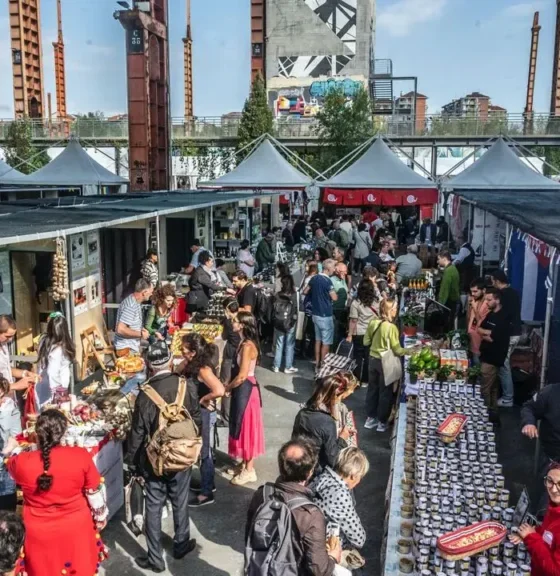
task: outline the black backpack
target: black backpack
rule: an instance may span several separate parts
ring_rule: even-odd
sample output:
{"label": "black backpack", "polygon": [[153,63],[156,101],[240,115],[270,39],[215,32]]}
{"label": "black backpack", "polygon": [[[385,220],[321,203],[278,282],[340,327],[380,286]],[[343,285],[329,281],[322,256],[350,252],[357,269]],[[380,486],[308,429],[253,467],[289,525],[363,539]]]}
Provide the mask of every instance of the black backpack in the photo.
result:
{"label": "black backpack", "polygon": [[273,308],[273,327],[281,333],[287,333],[292,329],[295,323],[294,318],[293,304],[290,297],[281,294],[277,294],[274,299]]}
{"label": "black backpack", "polygon": [[294,524],[293,511],[299,507],[311,505],[316,506],[313,502],[306,497],[302,496],[285,501],[281,494],[276,489],[274,484],[266,483],[263,488],[263,502],[254,517],[248,534],[245,551],[244,576],[296,576],[300,575],[299,566],[302,559],[297,549],[294,545],[294,537],[297,533]]}
{"label": "black backpack", "polygon": [[259,289],[255,291],[255,304],[253,314],[257,320],[265,324],[270,324],[272,319],[272,308],[271,297]]}

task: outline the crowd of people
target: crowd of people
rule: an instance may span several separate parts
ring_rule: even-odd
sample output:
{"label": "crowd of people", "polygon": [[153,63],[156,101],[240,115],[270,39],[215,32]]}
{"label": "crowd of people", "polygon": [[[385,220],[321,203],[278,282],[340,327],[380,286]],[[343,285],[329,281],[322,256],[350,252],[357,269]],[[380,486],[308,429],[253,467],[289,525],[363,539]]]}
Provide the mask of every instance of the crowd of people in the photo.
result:
{"label": "crowd of people", "polygon": [[[228,453],[232,465],[223,471],[233,486],[258,485],[258,459],[266,453],[263,399],[255,371],[270,355],[272,373],[296,374],[295,356],[312,361],[316,375],[308,398],[295,416],[292,433],[278,452],[279,479],[256,489],[248,510],[245,534],[245,569],[247,574],[279,573],[278,566],[288,566],[294,573],[327,576],[360,572],[365,562],[360,553],[367,539],[353,490],[369,472],[367,456],[357,445],[356,428],[345,401],[361,384],[368,384],[363,409],[365,430],[388,431],[399,381],[388,377],[383,359],[388,353],[398,359],[417,350],[403,347],[397,325],[400,287],[423,272],[418,248],[436,246],[440,281],[434,297],[449,310],[450,327],[464,320],[469,337],[472,363],[480,366],[482,392],[493,422],[499,422],[499,409],[511,407],[514,397],[510,358],[521,334],[520,302],[505,273],[498,269],[485,278],[474,279],[472,249],[466,241],[454,257],[447,248],[447,223],[426,221],[419,227],[399,216],[398,211],[354,217],[344,216],[328,225],[322,212],[265,234],[253,256],[246,241],[237,253],[237,270],[229,276],[199,240],[193,242],[189,273],[188,314],[204,311],[214,291],[224,292],[223,351],[194,332],[182,336],[182,363],[175,362],[166,340],[172,331],[177,298],[174,288],[159,281],[156,252],[148,251],[132,293],[122,302],[116,315],[114,346],[117,357],[144,354],[149,380],[137,387],[131,432],[125,444],[125,462],[129,474],[142,478],[145,497],[146,554],[135,559],[138,567],[157,573],[166,571],[162,542],[162,514],[167,501],[172,505],[174,533],[172,555],[180,560],[197,548],[190,532],[189,510],[216,503],[214,441],[217,424],[228,426]],[[0,543],[0,574],[26,573],[30,576],[58,573],[95,574],[106,553],[100,533],[108,518],[102,481],[87,450],[61,445],[68,424],[60,412],[46,408],[36,422],[39,451],[12,455],[0,469],[0,511]],[[37,373],[11,368],[7,346],[18,330],[12,318],[0,315],[0,451],[7,456],[15,449],[14,437],[23,430],[19,405],[14,393],[31,390],[38,411],[51,403],[58,389],[68,389],[75,351],[64,316],[55,312],[40,343]],[[558,469],[549,465],[560,457],[557,392],[552,386],[523,406],[523,434],[535,439],[539,420],[544,455],[540,466],[552,505],[559,499]],[[174,470],[155,458],[153,445],[164,423],[187,422],[191,435],[182,445]],[[287,265],[275,262],[276,242],[283,242],[289,251],[298,243],[310,247],[301,284],[297,285]],[[256,270],[275,265],[274,293],[266,315],[262,294],[252,280]],[[352,375],[343,369],[323,373],[331,351],[346,349],[355,365]],[[23,490],[24,508],[23,522],[11,513],[16,508],[16,484]],[[524,526],[519,535],[537,551],[540,541]],[[280,536],[285,544],[271,555],[272,543]],[[200,482],[192,478],[193,462],[200,468]],[[65,514],[51,514],[53,507]]]}

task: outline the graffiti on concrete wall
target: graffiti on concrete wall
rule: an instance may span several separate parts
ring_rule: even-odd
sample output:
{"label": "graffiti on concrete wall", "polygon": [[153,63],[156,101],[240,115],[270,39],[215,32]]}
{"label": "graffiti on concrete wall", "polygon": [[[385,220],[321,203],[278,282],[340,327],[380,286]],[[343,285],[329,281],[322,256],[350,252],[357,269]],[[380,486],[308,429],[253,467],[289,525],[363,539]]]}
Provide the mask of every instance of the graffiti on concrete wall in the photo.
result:
{"label": "graffiti on concrete wall", "polygon": [[326,35],[334,33],[341,42],[341,53],[336,55],[292,56],[280,57],[278,61],[279,75],[285,77],[310,77],[331,76],[343,73],[345,67],[355,55],[356,49],[357,0],[304,0],[306,5],[310,8],[319,20],[324,23]]}
{"label": "graffiti on concrete wall", "polygon": [[309,86],[296,86],[269,90],[268,93],[269,104],[273,111],[276,118],[286,117],[295,118],[313,118],[322,108],[324,103],[324,99],[330,91],[337,89],[342,89],[343,93],[349,100],[353,99],[363,84],[362,82],[348,78],[344,78],[338,79],[330,78],[326,80],[316,81]]}

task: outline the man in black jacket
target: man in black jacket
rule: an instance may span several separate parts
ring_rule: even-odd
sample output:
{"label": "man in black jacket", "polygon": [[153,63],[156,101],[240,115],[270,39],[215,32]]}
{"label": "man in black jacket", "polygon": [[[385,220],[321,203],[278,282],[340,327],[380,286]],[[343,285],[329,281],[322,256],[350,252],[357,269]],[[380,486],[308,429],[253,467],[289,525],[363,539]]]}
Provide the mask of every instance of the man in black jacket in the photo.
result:
{"label": "man in black jacket", "polygon": [[223,291],[225,288],[217,283],[212,270],[214,266],[214,260],[209,251],[203,251],[199,257],[199,265],[192,274],[189,280],[190,291],[187,295],[188,309],[189,313],[200,311],[207,308],[212,294],[217,291]]}
{"label": "man in black jacket", "polygon": [[[549,384],[523,405],[521,412],[521,418],[522,434],[532,439],[540,438],[541,450],[538,474],[536,481],[536,501],[539,501],[538,509],[546,508],[546,492],[543,485],[543,479],[551,461],[560,461],[560,384]],[[540,419],[540,431],[536,426]]]}
{"label": "man in black jacket", "polygon": [[[159,477],[155,475],[146,455],[146,448],[150,439],[158,429],[160,412],[156,405],[148,397],[145,392],[141,391],[136,401],[127,453],[125,460],[128,465],[136,469],[145,479],[145,529],[148,552],[147,556],[135,558],[136,565],[157,573],[165,572],[165,564],[162,553],[161,534],[162,511],[167,499],[172,503],[175,532],[173,543],[173,554],[178,560],[196,548],[196,541],[190,537],[188,500],[191,477],[191,469],[173,474]],[[153,377],[147,382],[162,398],[166,403],[174,403],[177,398],[179,383],[179,376],[171,372],[172,358],[170,351],[164,342],[158,342],[148,349],[147,360]],[[183,404],[190,414],[197,426],[201,426],[200,410],[197,387],[189,380]]]}

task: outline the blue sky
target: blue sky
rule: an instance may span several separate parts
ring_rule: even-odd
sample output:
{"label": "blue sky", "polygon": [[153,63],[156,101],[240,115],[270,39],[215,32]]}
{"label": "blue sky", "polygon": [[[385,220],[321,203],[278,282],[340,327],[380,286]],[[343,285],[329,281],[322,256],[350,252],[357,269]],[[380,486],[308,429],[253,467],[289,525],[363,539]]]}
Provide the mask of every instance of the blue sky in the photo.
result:
{"label": "blue sky", "polygon": [[[436,112],[444,103],[472,91],[479,91],[491,96],[493,103],[506,107],[511,112],[523,112],[525,101],[530,35],[533,11],[540,10],[541,27],[535,103],[536,112],[547,112],[549,108],[554,42],[555,0],[377,0],[376,58],[392,58],[396,76],[418,76],[418,90],[427,95],[430,112]],[[124,31],[111,15],[117,7],[115,0],[63,0],[63,22],[66,51],[68,111],[73,113],[100,110],[108,115],[126,111]],[[193,0],[195,115],[210,116],[241,109],[249,87],[250,49],[250,0]],[[183,46],[181,40],[185,32],[185,0],[169,0],[171,14],[170,25],[172,89],[172,115],[183,116]],[[7,0],[0,0],[0,118],[13,117],[12,89]],[[52,92],[54,106],[54,71],[52,41],[56,40],[56,0],[41,0],[45,89]],[[410,86],[403,85],[397,89],[409,90]]]}

